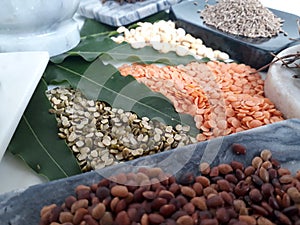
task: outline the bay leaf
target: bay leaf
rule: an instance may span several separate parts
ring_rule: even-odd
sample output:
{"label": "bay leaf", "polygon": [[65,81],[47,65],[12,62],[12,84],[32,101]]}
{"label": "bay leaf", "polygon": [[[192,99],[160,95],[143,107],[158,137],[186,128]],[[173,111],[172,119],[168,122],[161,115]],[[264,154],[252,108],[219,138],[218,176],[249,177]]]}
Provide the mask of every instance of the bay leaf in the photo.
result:
{"label": "bay leaf", "polygon": [[40,174],[46,176],[49,180],[53,180],[70,176],[81,173],[80,168],[72,152],[64,141],[57,136],[58,129],[56,120],[54,115],[50,114],[49,110],[51,107],[50,103],[45,93],[47,89],[47,84],[43,78],[39,83],[24,113],[20,122],[8,147],[8,149],[11,153],[20,157],[35,171]]}

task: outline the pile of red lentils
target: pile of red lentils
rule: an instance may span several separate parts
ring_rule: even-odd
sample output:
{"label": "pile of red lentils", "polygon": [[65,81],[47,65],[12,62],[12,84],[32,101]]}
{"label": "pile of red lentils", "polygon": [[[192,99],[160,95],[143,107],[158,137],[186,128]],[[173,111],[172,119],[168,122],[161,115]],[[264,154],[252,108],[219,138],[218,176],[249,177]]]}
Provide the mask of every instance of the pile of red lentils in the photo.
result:
{"label": "pile of red lentils", "polygon": [[126,65],[121,66],[119,70],[123,76],[131,75],[154,91],[159,92],[166,96],[173,104],[177,112],[189,114],[193,116],[197,128],[201,131],[196,138],[199,141],[207,140],[215,137],[222,136],[276,122],[283,120],[282,114],[269,99],[264,96],[264,82],[261,78],[260,74],[254,69],[244,64],[230,63],[213,61],[206,63],[192,62],[185,66],[181,65],[177,66],[168,66],[160,67],[156,65],[144,65],[140,64]]}

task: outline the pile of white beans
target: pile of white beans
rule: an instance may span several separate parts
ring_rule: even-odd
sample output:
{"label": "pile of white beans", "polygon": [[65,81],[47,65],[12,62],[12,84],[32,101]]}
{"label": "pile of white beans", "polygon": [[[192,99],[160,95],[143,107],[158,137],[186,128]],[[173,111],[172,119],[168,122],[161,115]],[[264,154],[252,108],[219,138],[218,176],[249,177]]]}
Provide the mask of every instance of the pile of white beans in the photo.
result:
{"label": "pile of white beans", "polygon": [[112,40],[118,43],[126,42],[130,44],[135,49],[142,48],[146,46],[151,46],[155,49],[163,53],[166,53],[170,51],[174,51],[180,56],[193,55],[196,59],[200,59],[206,57],[212,60],[228,60],[229,56],[228,54],[205,46],[200,38],[196,38],[191,35],[186,33],[185,29],[175,27],[175,22],[161,20],[154,23],[145,22],[141,22],[137,23],[138,27],[130,30],[123,26],[119,27],[116,31],[120,34],[116,37],[112,37]]}

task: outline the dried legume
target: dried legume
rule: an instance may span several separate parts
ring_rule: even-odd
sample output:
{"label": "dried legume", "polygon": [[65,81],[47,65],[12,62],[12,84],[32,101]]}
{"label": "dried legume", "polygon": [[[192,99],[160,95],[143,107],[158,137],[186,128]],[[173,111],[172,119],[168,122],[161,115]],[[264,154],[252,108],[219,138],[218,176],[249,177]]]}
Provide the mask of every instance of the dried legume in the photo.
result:
{"label": "dried legume", "polygon": [[134,48],[142,48],[146,46],[151,46],[155,49],[163,53],[166,53],[170,51],[175,51],[179,56],[192,55],[198,59],[206,57],[210,58],[212,60],[228,60],[229,58],[228,54],[211,48],[204,45],[201,39],[193,37],[192,35],[186,33],[184,29],[180,28],[176,29],[174,22],[161,20],[152,24],[148,22],[138,22],[139,27],[129,30],[123,26],[118,28],[117,31],[120,35],[116,37],[112,37],[112,40],[118,43],[122,43],[124,41],[128,42]]}
{"label": "dried legume", "polygon": [[139,64],[127,65],[123,65],[119,69],[123,76],[132,75],[140,82],[142,82],[155,92],[159,92],[166,96],[173,104],[177,112],[189,114],[193,116],[197,127],[201,132],[197,137],[197,141],[201,141],[261,126],[283,120],[281,112],[276,109],[274,104],[269,99],[264,97],[264,82],[256,71],[250,67],[243,64],[215,62],[211,61],[207,63],[192,62],[186,65],[160,67],[155,65],[143,65]]}
{"label": "dried legume", "polygon": [[238,35],[253,38],[260,38],[262,37],[269,38],[273,36],[277,36],[280,32],[284,32],[281,27],[283,22],[283,20],[274,15],[270,10],[263,6],[259,0],[220,0],[214,5],[207,5],[205,9],[201,11],[201,16],[206,24],[211,25],[225,32],[230,33],[234,35]]}
{"label": "dried legume", "polygon": [[140,118],[134,113],[111,107],[106,103],[99,101],[89,100],[84,97],[81,92],[66,88],[56,88],[47,92],[48,96],[53,108],[49,111],[55,114],[58,122],[59,132],[58,136],[65,140],[76,156],[83,171],[97,169],[116,164],[120,162],[130,160],[145,155],[153,154],[162,151],[190,144],[195,143],[196,139],[188,135],[189,127],[178,125],[174,128],[146,117]]}
{"label": "dried legume", "polygon": [[[220,173],[217,181],[207,173],[203,174],[184,174],[180,176],[189,176],[190,183],[180,183],[181,177],[167,176],[165,180],[159,180],[159,175],[165,174],[161,169],[153,168],[140,168],[134,173],[116,175],[123,177],[123,181],[133,181],[137,186],[128,186],[124,183],[119,183],[116,177],[106,178],[90,186],[78,185],[74,195],[68,196],[61,205],[51,204],[42,208],[40,212],[40,225],[66,224],[70,225],[85,224],[100,224],[107,225],[130,224],[153,225],[158,224],[197,225],[225,224],[232,225],[246,225],[299,224],[300,216],[299,206],[300,200],[300,180],[292,175],[291,185],[287,189],[284,183],[275,184],[272,180],[279,180],[290,174],[278,174],[268,181],[257,182],[254,178],[259,172],[262,164],[253,170],[246,172],[247,168],[252,168],[236,161],[228,164],[221,164],[212,167],[229,168],[233,165],[237,165],[245,175],[237,184],[232,182],[232,178],[228,179],[229,175],[235,177],[236,170],[226,170],[226,175]],[[280,166],[277,162],[273,164],[273,159],[270,150],[264,150],[259,157],[263,161],[272,163],[272,168],[266,172],[273,170],[278,171]],[[144,179],[154,181],[144,186],[143,179],[137,179],[139,174],[143,174]],[[88,195],[85,199],[79,198],[78,193],[88,190]],[[201,192],[197,189],[202,186],[206,188]],[[232,188],[224,189],[224,183]]]}

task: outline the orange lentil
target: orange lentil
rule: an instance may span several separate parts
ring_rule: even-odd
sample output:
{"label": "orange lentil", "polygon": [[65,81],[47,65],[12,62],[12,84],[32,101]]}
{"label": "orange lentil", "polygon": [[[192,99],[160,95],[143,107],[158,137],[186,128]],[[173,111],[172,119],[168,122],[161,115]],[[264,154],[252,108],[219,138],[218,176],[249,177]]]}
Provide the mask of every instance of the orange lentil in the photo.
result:
{"label": "orange lentil", "polygon": [[132,65],[124,65],[119,68],[120,73],[124,76],[131,75],[154,91],[160,92],[170,99],[177,111],[183,113],[187,113],[193,116],[197,128],[203,132],[197,135],[197,141],[207,140],[217,136],[224,135],[249,129],[283,120],[282,114],[269,99],[264,97],[264,82],[258,73],[255,73],[255,69],[243,64],[210,61],[206,63],[193,62],[186,65],[159,67],[153,64],[149,65],[134,64]]}

